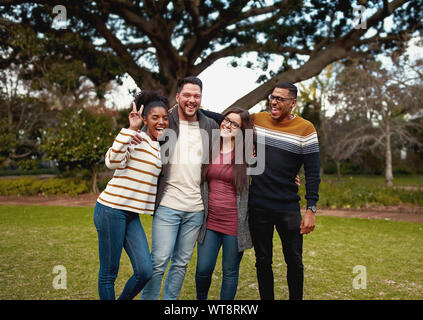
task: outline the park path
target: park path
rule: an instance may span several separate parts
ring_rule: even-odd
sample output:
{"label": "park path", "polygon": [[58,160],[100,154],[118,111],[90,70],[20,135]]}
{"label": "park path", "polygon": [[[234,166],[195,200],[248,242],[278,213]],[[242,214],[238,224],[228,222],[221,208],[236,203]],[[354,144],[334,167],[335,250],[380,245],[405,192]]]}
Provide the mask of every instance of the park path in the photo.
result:
{"label": "park path", "polygon": [[[396,221],[406,221],[410,222],[423,223],[423,207],[412,207],[403,205],[403,206],[371,208],[357,209],[337,209],[319,208],[318,215],[345,217],[365,218],[370,219],[382,219]],[[62,196],[0,196],[0,205],[29,205],[52,206],[71,206],[94,207],[96,202],[97,196],[93,194],[85,194],[76,197]]]}

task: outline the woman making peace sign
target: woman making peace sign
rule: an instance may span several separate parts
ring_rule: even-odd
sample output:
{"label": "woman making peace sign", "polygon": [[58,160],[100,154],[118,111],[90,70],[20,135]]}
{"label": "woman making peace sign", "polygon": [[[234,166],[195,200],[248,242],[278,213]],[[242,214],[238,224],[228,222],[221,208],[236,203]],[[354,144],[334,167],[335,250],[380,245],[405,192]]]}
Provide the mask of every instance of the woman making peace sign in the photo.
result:
{"label": "woman making peace sign", "polygon": [[[119,299],[132,299],[141,291],[152,275],[152,266],[147,239],[138,214],[153,214],[157,187],[157,180],[161,170],[160,146],[157,139],[168,126],[168,100],[152,91],[143,91],[135,97],[132,111],[129,115],[129,129],[123,128],[106,154],[105,159],[106,166],[110,169],[115,169],[113,177],[109,182],[105,190],[98,197],[94,212],[94,223],[98,233],[100,266],[98,282],[98,288],[100,299],[115,299],[114,283],[118,273],[121,254],[123,247],[130,258],[134,273],[127,282]],[[135,146],[131,146],[131,142],[143,123],[147,126],[146,132],[141,132],[142,142]]]}

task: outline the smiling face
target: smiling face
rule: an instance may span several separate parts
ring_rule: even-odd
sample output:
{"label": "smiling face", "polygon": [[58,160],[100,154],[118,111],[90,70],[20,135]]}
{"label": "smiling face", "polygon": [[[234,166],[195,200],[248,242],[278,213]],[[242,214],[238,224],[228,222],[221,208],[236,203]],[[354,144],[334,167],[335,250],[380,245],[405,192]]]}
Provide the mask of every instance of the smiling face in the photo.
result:
{"label": "smiling face", "polygon": [[200,107],[202,94],[200,86],[190,83],[186,83],[180,92],[176,94],[176,100],[179,106],[178,110],[180,120],[193,121],[197,121],[197,112]]}
{"label": "smiling face", "polygon": [[239,114],[235,113],[229,113],[224,119],[221,124],[220,127],[220,136],[224,138],[233,138],[241,131],[242,121],[241,117]]}
{"label": "smiling face", "polygon": [[272,95],[276,97],[289,98],[284,101],[279,101],[276,99],[272,99],[269,101],[270,109],[270,115],[273,120],[280,121],[285,120],[283,119],[288,118],[292,110],[296,103],[296,99],[293,98],[289,90],[284,88],[277,88],[277,87],[273,90]]}
{"label": "smiling face", "polygon": [[166,109],[160,106],[151,108],[147,116],[148,117],[144,117],[144,123],[147,127],[147,134],[151,139],[155,141],[163,135],[165,130],[169,125],[168,113]]}

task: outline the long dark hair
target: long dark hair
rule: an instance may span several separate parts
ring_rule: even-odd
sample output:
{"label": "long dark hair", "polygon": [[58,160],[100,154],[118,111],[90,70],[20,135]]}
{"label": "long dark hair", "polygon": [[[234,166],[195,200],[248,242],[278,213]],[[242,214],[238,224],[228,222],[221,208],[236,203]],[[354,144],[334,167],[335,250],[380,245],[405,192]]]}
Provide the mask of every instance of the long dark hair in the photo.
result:
{"label": "long dark hair", "polygon": [[[248,152],[243,151],[252,149],[252,139],[246,139],[246,130],[248,129],[253,130],[253,137],[255,134],[253,119],[247,110],[243,109],[239,107],[232,107],[223,114],[225,117],[231,113],[235,113],[239,115],[241,119],[241,123],[240,130],[241,128],[242,139],[235,139],[235,145],[234,150],[243,150],[242,159],[242,163],[235,163],[235,157],[231,157],[231,161],[233,168],[233,173],[232,182],[238,195],[240,193],[247,188],[249,182],[247,174],[248,159],[245,157],[249,157]],[[203,180],[207,180],[207,176],[210,164],[212,163],[212,153],[209,160],[209,164],[205,166],[202,176]],[[222,146],[222,136],[218,141]]]}

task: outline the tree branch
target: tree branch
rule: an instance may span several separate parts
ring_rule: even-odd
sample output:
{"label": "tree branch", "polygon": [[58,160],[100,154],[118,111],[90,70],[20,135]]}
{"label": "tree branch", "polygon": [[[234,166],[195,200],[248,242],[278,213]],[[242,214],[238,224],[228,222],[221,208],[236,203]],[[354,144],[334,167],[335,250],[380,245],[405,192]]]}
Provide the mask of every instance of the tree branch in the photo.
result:
{"label": "tree branch", "polygon": [[200,14],[199,10],[200,2],[199,0],[184,0],[184,4],[186,9],[190,15],[192,19],[192,24],[194,33],[198,36],[200,35],[200,31],[203,27],[200,21]]}
{"label": "tree branch", "polygon": [[[236,23],[243,20],[256,16],[277,11],[278,7],[273,5],[268,7],[254,8],[249,10],[243,13],[239,11],[238,13],[234,13],[231,15],[224,15],[224,12],[220,14],[218,18],[215,23],[205,29],[203,27],[198,33],[196,38],[188,40],[183,46],[183,52],[185,56],[191,56],[196,58],[206,47],[212,39],[220,36],[223,30],[226,30],[227,27]],[[231,8],[233,9],[236,3],[237,2],[232,2],[230,6],[226,11],[231,12]],[[193,54],[195,50],[196,54]]]}
{"label": "tree branch", "polygon": [[[360,44],[360,39],[368,29],[353,29],[342,38],[329,45],[323,50],[311,55],[308,61],[299,68],[281,72],[268,81],[258,87],[233,103],[226,110],[234,106],[239,106],[248,109],[265,99],[277,83],[282,81],[286,81],[294,83],[305,80],[317,75],[329,64],[347,57],[354,52],[353,47]],[[409,0],[393,0],[370,17],[367,21],[367,28],[374,26],[390,14]]]}
{"label": "tree branch", "polygon": [[110,47],[114,50],[121,60],[123,64],[127,69],[128,74],[133,78],[135,82],[139,84],[141,83],[146,84],[149,88],[154,88],[158,87],[156,81],[151,77],[151,73],[147,70],[143,68],[136,64],[133,57],[127,52],[127,47],[123,45],[119,39],[107,28],[102,18],[96,14],[89,14],[87,17],[94,25],[96,29],[100,34],[109,43]]}

